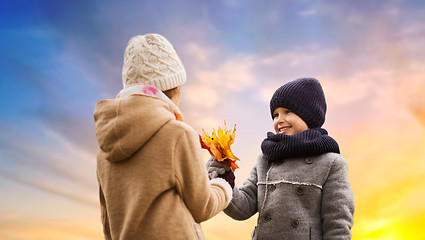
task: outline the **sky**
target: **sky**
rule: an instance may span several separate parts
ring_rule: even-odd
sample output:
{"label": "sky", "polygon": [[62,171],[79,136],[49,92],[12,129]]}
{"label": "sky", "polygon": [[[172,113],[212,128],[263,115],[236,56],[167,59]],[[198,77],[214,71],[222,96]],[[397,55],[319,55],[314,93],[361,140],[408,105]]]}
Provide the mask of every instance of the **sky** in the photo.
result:
{"label": "sky", "polygon": [[[242,185],[261,151],[260,146],[268,131],[273,131],[268,103],[274,91],[286,82],[302,77],[318,78],[325,92],[328,108],[324,127],[339,143],[342,156],[348,161],[350,182],[353,189],[356,207],[352,233],[355,240],[378,239],[387,240],[424,239],[425,197],[425,66],[425,1],[403,0],[314,1],[310,0],[239,0],[189,1],[157,0],[51,1],[21,0],[16,1],[0,1],[0,105],[0,239],[22,240],[27,239],[102,239],[96,170],[97,142],[94,129],[93,111],[97,100],[114,98],[122,88],[121,74],[124,50],[130,37],[151,33],[160,33],[174,45],[184,63],[188,79],[182,89],[181,108],[187,123],[200,133],[204,129],[209,132],[227,123],[229,129],[236,124],[236,138],[232,148],[234,154],[241,160],[235,173],[237,185]],[[236,221],[221,213],[202,225],[207,240],[248,239],[256,223],[256,215],[245,221]]]}

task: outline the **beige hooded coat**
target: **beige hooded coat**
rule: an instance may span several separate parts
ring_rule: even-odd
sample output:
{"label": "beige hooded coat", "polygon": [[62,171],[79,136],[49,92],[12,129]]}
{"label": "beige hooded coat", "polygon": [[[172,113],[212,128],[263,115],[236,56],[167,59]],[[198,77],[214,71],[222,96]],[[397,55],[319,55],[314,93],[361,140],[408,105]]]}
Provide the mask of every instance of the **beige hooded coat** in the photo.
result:
{"label": "beige hooded coat", "polygon": [[96,105],[94,113],[96,133],[100,149],[97,159],[97,174],[100,190],[100,200],[102,221],[104,229],[105,239],[204,239],[199,223],[209,219],[224,209],[230,201],[232,196],[232,190],[227,182],[221,179],[208,180],[206,168],[201,156],[201,149],[198,135],[191,127],[184,123],[176,120],[168,104],[164,101],[158,98],[145,95],[131,95],[121,99],[105,100],[99,101]]}

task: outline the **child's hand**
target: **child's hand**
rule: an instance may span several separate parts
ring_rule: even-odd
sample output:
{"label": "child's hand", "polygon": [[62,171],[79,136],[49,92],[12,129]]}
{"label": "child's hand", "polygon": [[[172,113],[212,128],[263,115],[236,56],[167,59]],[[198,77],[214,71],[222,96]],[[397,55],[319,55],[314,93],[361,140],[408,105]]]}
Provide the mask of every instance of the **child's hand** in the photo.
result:
{"label": "child's hand", "polygon": [[234,183],[235,177],[233,171],[231,170],[231,166],[230,162],[226,161],[219,162],[215,157],[211,157],[206,164],[209,178],[212,179],[219,177],[224,179],[230,184],[232,188],[234,187]]}
{"label": "child's hand", "polygon": [[210,179],[213,179],[218,177],[218,175],[221,175],[230,170],[230,164],[228,161],[224,161],[220,162],[214,157],[211,157],[206,164],[208,175]]}

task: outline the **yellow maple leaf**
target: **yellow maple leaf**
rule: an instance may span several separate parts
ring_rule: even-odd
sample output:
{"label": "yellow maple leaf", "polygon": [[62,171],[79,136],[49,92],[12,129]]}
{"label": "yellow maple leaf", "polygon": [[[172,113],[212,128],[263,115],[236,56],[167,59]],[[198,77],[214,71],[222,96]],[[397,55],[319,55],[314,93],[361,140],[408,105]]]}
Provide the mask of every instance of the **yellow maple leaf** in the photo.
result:
{"label": "yellow maple leaf", "polygon": [[208,150],[212,156],[213,156],[219,161],[225,161],[225,160],[229,162],[233,171],[238,168],[239,168],[235,162],[239,160],[236,156],[234,156],[230,148],[231,144],[233,144],[235,138],[236,124],[234,127],[233,131],[227,130],[226,126],[226,122],[224,122],[224,128],[219,127],[217,133],[214,128],[211,136],[205,133],[205,129],[202,129],[203,133],[203,137],[200,137],[201,144],[203,148]]}

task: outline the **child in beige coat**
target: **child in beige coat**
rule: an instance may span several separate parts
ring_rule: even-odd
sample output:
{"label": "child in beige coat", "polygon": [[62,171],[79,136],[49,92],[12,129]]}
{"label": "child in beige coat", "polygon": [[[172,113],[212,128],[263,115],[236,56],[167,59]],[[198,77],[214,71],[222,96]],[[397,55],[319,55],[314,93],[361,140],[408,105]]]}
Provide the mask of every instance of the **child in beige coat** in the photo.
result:
{"label": "child in beige coat", "polygon": [[94,112],[96,133],[100,149],[97,158],[97,175],[99,186],[101,213],[105,239],[204,239],[199,223],[209,219],[227,207],[232,197],[231,186],[223,179],[209,180],[205,166],[201,156],[201,148],[198,135],[191,127],[182,121],[183,117],[178,107],[180,96],[180,87],[186,80],[185,70],[182,63],[173,47],[162,35],[154,34],[134,37],[129,41],[124,56],[123,79],[124,88],[115,99],[102,100],[97,103]]}

